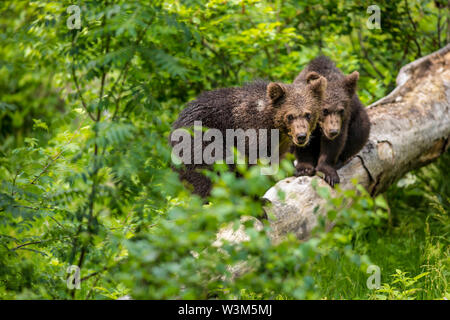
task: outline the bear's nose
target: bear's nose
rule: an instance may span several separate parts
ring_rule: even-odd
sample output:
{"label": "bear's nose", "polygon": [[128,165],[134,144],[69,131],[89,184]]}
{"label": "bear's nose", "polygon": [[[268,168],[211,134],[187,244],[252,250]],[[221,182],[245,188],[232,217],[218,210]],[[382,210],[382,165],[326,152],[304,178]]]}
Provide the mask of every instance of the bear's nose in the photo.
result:
{"label": "bear's nose", "polygon": [[339,132],[339,130],[333,129],[335,130],[330,130],[330,136],[333,137],[337,136]]}
{"label": "bear's nose", "polygon": [[306,140],[306,136],[308,136],[304,133],[299,134],[297,135],[297,139],[298,143],[303,144]]}

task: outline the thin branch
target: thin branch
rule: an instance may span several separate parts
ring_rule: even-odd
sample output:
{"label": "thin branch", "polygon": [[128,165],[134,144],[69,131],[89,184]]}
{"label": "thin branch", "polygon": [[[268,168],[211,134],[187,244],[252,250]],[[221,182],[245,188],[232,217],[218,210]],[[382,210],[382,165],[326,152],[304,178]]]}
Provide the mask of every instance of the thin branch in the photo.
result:
{"label": "thin branch", "polygon": [[76,75],[74,64],[72,64],[72,78],[73,78],[76,89],[81,101],[83,108],[85,111],[94,122],[95,120],[94,116],[88,111],[88,110],[86,102],[85,102],[83,97],[78,83],[78,79]]}
{"label": "thin branch", "polygon": [[11,249],[11,251],[13,251],[23,248],[23,247],[35,244],[39,244],[45,242],[43,241],[33,241],[35,242],[31,242],[23,244]]}
{"label": "thin branch", "polygon": [[89,300],[90,296],[92,293],[97,284],[98,280],[99,282],[100,277],[97,277],[91,287],[85,298],[85,300]]}
{"label": "thin branch", "polygon": [[59,227],[65,230],[66,230],[66,228],[56,220],[57,219],[49,215],[48,217],[52,219]]}
{"label": "thin branch", "polygon": [[376,72],[379,78],[382,79],[384,78],[383,74],[381,73],[370,58],[364,46],[362,36],[361,30],[359,29],[357,33],[358,35],[359,42],[361,49],[365,58],[370,64],[375,72]]}
{"label": "thin branch", "polygon": [[20,241],[18,239],[8,235],[0,234],[0,237],[3,237],[11,239],[16,242]]}
{"label": "thin branch", "polygon": [[11,192],[11,196],[13,197],[15,193],[14,189],[15,189],[16,182],[19,172],[20,171],[16,170],[16,173],[13,179],[12,189]]}
{"label": "thin branch", "polygon": [[[374,75],[372,71],[368,70],[364,65],[365,64],[360,64],[360,66],[359,66],[364,73],[373,78],[376,78],[377,76],[378,75]],[[355,44],[351,35],[349,35],[350,42],[352,46],[352,50],[356,52],[357,50]]]}
{"label": "thin branch", "polygon": [[408,33],[406,45],[405,44],[404,49],[402,57],[396,64],[396,70],[399,70],[400,67],[403,63],[409,51],[409,44],[411,40],[411,37]]}
{"label": "thin branch", "polygon": [[[134,57],[135,51],[132,56],[126,63],[120,73],[119,76],[113,85],[111,89],[111,92],[113,92],[117,85],[120,80],[122,80],[120,85],[120,89],[117,98],[115,98],[116,107],[112,118],[112,121],[114,121],[118,115],[119,107],[123,91],[124,84],[126,80],[129,68],[131,64],[131,62]],[[142,40],[148,29],[151,24],[151,20],[138,36],[134,44],[135,50]]]}
{"label": "thin branch", "polygon": [[446,12],[447,12],[446,22],[447,24],[447,28],[446,43],[450,43],[450,1],[448,1],[447,8]]}
{"label": "thin branch", "polygon": [[[223,76],[226,76],[230,74],[230,70],[235,74],[236,80],[238,82],[237,75],[234,71],[234,69],[230,63],[229,63],[227,58],[224,54],[219,51],[215,50],[206,40],[206,39],[202,37],[201,41],[203,46],[213,53],[216,57],[220,59],[220,60],[223,64],[222,64],[220,65]],[[229,69],[224,68],[224,66],[222,65],[225,64],[225,66]]]}
{"label": "thin branch", "polygon": [[[407,0],[404,0],[407,13],[409,19],[413,27],[415,34],[418,35],[419,33],[417,30],[416,24],[412,18]],[[416,45],[418,52],[416,57],[418,58],[422,56],[421,49],[421,48],[416,38],[414,37],[413,36],[413,40]]]}
{"label": "thin branch", "polygon": [[[102,65],[102,74],[100,91],[99,96],[99,104],[97,112],[97,117],[96,121],[100,121],[101,113],[100,104],[102,103],[104,94],[104,90],[106,78],[108,72],[106,69],[104,65]],[[109,53],[110,45],[110,34],[108,33],[107,35],[105,49],[104,47],[105,53],[103,54],[107,55]],[[106,16],[105,14],[103,21],[103,27],[105,30],[106,22]]]}
{"label": "thin branch", "polygon": [[441,9],[442,8],[438,7],[438,11],[437,24],[437,34],[438,50],[441,46],[441,14]]}
{"label": "thin branch", "polygon": [[46,173],[50,166],[61,156],[64,151],[64,148],[71,143],[79,131],[86,118],[81,121],[80,122],[77,128],[70,139],[69,140],[58,153],[55,157],[50,160],[49,162],[43,169],[30,183],[31,184],[35,184],[40,177],[45,173]]}
{"label": "thin branch", "polygon": [[[13,205],[14,208],[23,208],[33,210],[59,210],[61,209],[49,208],[33,207],[29,206],[19,205]],[[67,229],[59,223],[55,218],[49,215],[47,216],[57,223],[57,225],[61,227],[63,229]]]}
{"label": "thin branch", "polygon": [[27,248],[19,248],[22,250],[32,251],[33,252],[38,253],[44,256],[48,256],[46,253],[38,250]]}
{"label": "thin branch", "polygon": [[[57,239],[48,239],[35,241],[29,242],[22,244],[10,249],[12,251],[14,251],[30,245],[45,243],[47,242],[62,241],[66,239],[72,239],[77,237],[79,236],[76,235],[72,236],[67,236]],[[20,240],[18,239],[13,240],[16,242],[20,242]]]}
{"label": "thin branch", "polygon": [[100,270],[96,272],[94,272],[82,278],[81,279],[80,281],[82,282],[89,279],[90,278],[99,274],[111,268],[112,267],[108,267],[106,266],[104,267]]}

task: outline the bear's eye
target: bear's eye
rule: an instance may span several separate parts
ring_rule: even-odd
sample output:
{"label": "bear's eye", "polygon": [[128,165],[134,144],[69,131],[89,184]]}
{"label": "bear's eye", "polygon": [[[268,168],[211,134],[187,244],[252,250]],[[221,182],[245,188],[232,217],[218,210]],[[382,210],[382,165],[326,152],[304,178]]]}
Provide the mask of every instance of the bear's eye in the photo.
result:
{"label": "bear's eye", "polygon": [[311,114],[309,113],[305,113],[304,117],[308,120],[312,119],[311,118]]}
{"label": "bear's eye", "polygon": [[328,109],[324,109],[323,111],[323,115],[325,115],[325,116],[329,114],[329,110]]}
{"label": "bear's eye", "polygon": [[339,109],[338,112],[340,115],[343,115],[344,111],[344,109]]}
{"label": "bear's eye", "polygon": [[294,119],[293,115],[288,115],[287,118],[288,121],[292,121]]}

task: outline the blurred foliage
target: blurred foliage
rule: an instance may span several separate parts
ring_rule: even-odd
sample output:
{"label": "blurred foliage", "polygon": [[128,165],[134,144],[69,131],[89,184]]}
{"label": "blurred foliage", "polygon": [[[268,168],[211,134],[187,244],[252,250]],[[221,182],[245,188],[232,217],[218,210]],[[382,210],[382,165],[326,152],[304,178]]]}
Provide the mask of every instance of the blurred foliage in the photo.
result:
{"label": "blurred foliage", "polygon": [[[370,104],[392,90],[398,70],[406,63],[432,52],[449,42],[448,9],[434,1],[377,1],[381,11],[381,29],[367,29],[369,1],[220,0],[70,1],[0,1],[0,230],[0,299],[114,299],[129,293],[136,298],[277,298],[448,298],[449,222],[448,153],[436,163],[409,175],[386,193],[387,203],[380,197],[374,200],[361,189],[357,192],[341,192],[333,199],[325,190],[318,190],[328,201],[328,217],[336,222],[336,227],[326,234],[326,224],[319,225],[315,237],[303,242],[290,236],[276,245],[270,243],[267,223],[261,230],[248,221],[243,224],[250,240],[241,244],[223,243],[221,249],[211,245],[219,228],[231,224],[237,228],[241,216],[261,216],[261,203],[256,201],[275,181],[292,174],[292,163],[286,159],[278,176],[271,177],[256,175],[256,169],[241,168],[241,179],[218,166],[213,176],[215,187],[209,204],[190,194],[170,169],[170,151],[167,142],[170,126],[186,103],[204,90],[239,85],[257,78],[291,82],[310,59],[321,53],[329,55],[346,74],[357,69],[361,75],[358,93],[365,104]],[[394,279],[382,278],[384,291],[372,292],[365,285],[365,269],[370,262],[381,266],[383,274],[398,274]],[[66,284],[67,268],[72,265],[81,267],[81,290],[69,290]],[[81,8],[81,29],[69,29],[67,21],[75,13],[66,11],[73,3]],[[245,262],[250,271],[234,279],[229,268]]]}

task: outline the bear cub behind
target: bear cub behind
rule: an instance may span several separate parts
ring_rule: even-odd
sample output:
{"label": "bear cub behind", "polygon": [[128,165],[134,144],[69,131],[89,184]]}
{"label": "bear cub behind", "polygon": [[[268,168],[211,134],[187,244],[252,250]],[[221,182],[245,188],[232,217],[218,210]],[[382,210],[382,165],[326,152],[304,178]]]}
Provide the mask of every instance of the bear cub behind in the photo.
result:
{"label": "bear cub behind", "polygon": [[294,153],[300,155],[296,168],[296,175],[314,175],[316,171],[322,172],[326,181],[332,186],[340,181],[339,177],[336,171],[360,151],[367,141],[370,133],[370,123],[368,115],[363,105],[356,94],[357,82],[360,74],[356,71],[346,76],[337,68],[332,60],[324,56],[320,56],[310,62],[294,81],[294,84],[307,84],[315,79],[319,75],[325,77],[328,81],[325,98],[320,112],[318,126],[313,133],[314,137],[306,148],[294,148]]}

